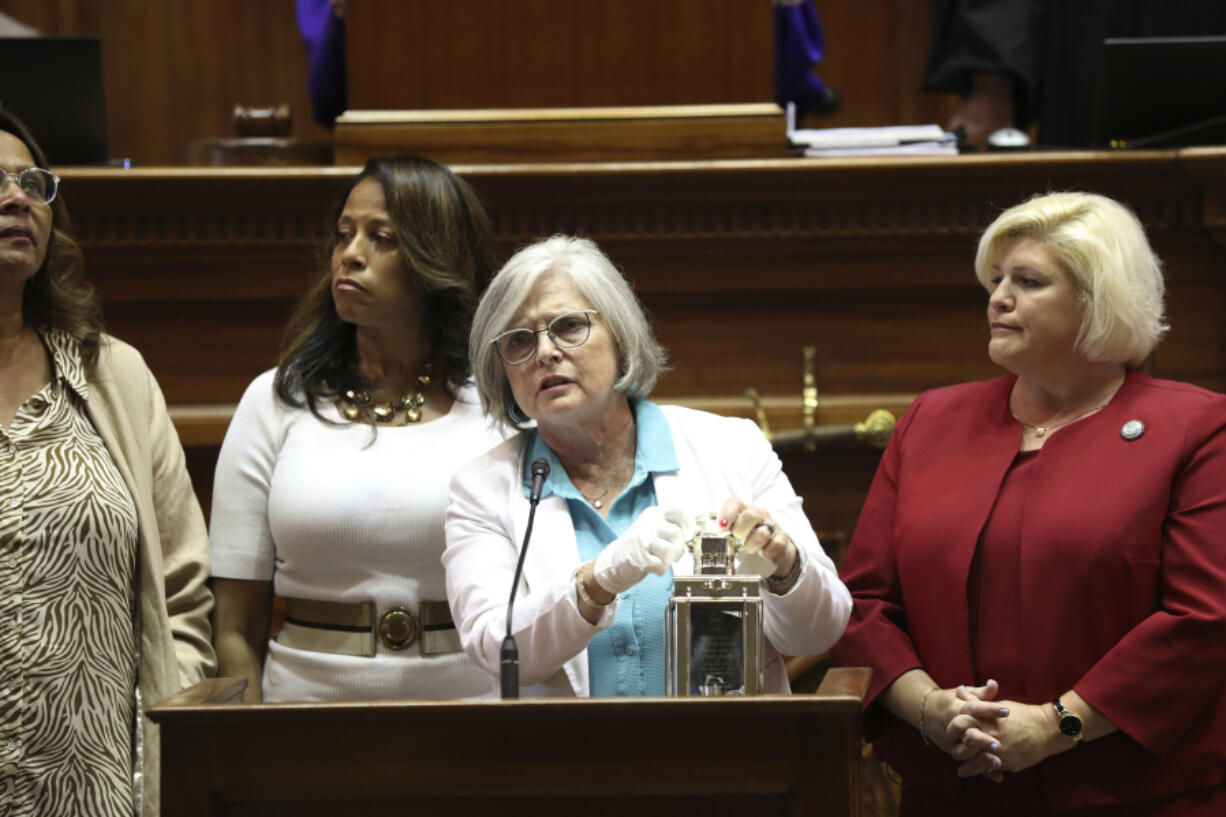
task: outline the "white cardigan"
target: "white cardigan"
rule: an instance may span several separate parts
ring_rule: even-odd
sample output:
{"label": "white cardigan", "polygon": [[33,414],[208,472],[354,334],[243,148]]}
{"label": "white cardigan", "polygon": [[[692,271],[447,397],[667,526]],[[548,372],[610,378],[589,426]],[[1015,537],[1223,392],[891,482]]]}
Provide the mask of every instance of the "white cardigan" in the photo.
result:
{"label": "white cardigan", "polygon": [[[768,692],[787,693],[790,687],[779,654],[802,655],[824,652],[841,636],[851,614],[851,598],[812,529],[774,451],[753,422],[678,407],[664,406],[680,468],[677,472],[655,475],[654,484],[659,507],[678,507],[697,515],[717,510],[730,497],[769,511],[779,528],[789,534],[802,554],[803,572],[785,596],[764,592],[765,687]],[[448,598],[464,649],[493,675],[499,674],[501,644],[505,634],[507,601],[530,509],[523,488],[523,459],[527,435],[521,433],[455,472],[445,521],[446,547],[443,557]],[[588,696],[589,677],[586,648],[592,637],[613,624],[619,600],[608,606],[596,626],[588,623],[578,611],[573,574],[580,561],[576,537],[565,500],[553,494],[540,501],[515,606],[512,628],[518,647],[522,697]],[[693,572],[688,553],[673,569],[678,574]],[[759,556],[758,568],[775,569]]]}

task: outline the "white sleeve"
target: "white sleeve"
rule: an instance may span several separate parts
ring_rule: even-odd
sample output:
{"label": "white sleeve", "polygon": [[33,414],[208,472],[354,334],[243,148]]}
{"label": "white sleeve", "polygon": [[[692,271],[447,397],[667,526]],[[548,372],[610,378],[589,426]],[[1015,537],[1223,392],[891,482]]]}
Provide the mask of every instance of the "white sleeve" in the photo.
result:
{"label": "white sleeve", "polygon": [[268,499],[280,442],[280,420],[273,390],[273,372],[269,370],[254,380],[243,395],[223,441],[215,473],[209,537],[212,556],[212,575],[225,578],[271,580],[274,572],[275,548],[269,524]]}
{"label": "white sleeve", "polygon": [[[495,676],[500,672],[500,650],[506,634],[507,603],[519,553],[507,500],[512,491],[508,480],[517,478],[516,465],[508,460],[509,444],[505,444],[454,474],[446,517],[446,547],[443,556],[449,602],[462,644],[467,654]],[[536,582],[529,593],[522,580],[516,596],[512,628],[518,648],[520,683],[526,686],[541,683],[556,674],[566,662],[583,652],[594,635],[610,627],[616,616],[617,602],[606,606],[596,626],[589,623],[579,613],[574,582],[569,579],[576,565],[559,565],[554,582]],[[535,547],[545,545],[549,537],[538,537],[547,499],[537,511],[537,533],[533,535]]]}
{"label": "white sleeve", "polygon": [[778,651],[786,655],[807,655],[825,652],[839,639],[849,621],[852,605],[850,593],[839,578],[835,566],[820,544],[803,509],[801,498],[796,494],[783,470],[780,459],[755,425],[748,421],[742,421],[751,427],[745,441],[746,455],[741,465],[751,477],[752,497],[738,497],[749,505],[766,509],[796,545],[802,562],[802,572],[794,585],[781,597],[764,588],[764,634]]}

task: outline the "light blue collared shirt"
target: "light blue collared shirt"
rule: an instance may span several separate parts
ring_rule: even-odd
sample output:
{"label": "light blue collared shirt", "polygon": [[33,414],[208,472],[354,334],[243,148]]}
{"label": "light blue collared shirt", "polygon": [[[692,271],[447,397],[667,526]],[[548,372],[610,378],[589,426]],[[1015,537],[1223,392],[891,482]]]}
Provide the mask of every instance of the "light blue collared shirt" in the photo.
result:
{"label": "light blue collared shirt", "polygon": [[[646,400],[631,402],[636,422],[636,450],[634,472],[626,489],[610,507],[607,521],[581,496],[558,459],[539,434],[534,434],[524,461],[525,497],[531,487],[530,462],[543,456],[551,465],[541,496],[556,494],[566,500],[575,531],[581,563],[594,559],[604,547],[626,532],[643,511],[658,504],[651,475],[678,471],[679,466],[668,421],[658,406]],[[592,639],[588,647],[590,694],[594,697],[625,696],[663,696],[665,691],[665,662],[664,619],[674,583],[671,569],[663,576],[650,575],[622,595],[615,623]]]}

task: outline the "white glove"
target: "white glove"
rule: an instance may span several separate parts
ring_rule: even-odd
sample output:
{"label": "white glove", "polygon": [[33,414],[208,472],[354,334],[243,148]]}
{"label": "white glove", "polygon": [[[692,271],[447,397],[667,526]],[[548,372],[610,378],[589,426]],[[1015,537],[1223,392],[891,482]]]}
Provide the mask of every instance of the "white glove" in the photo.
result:
{"label": "white glove", "polygon": [[594,565],[594,579],[608,593],[619,594],[639,583],[649,572],[661,576],[686,552],[685,533],[693,524],[693,516],[678,509],[663,510],[656,505],[643,512],[624,535],[607,545],[596,558]]}

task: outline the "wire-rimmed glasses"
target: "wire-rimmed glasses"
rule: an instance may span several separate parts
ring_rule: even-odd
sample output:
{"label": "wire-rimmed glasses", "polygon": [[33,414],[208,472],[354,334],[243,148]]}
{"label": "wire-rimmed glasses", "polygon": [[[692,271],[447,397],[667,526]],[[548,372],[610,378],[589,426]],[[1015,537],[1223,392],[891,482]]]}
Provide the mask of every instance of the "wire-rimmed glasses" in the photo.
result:
{"label": "wire-rimmed glasses", "polygon": [[534,330],[525,328],[509,330],[498,335],[491,341],[502,360],[509,365],[520,365],[532,359],[536,354],[538,345],[537,336],[541,333],[546,333],[552,342],[560,348],[574,348],[586,342],[590,336],[591,316],[599,314],[597,310],[588,309],[568,312],[553,318],[544,329]]}
{"label": "wire-rimmed glasses", "polygon": [[10,184],[15,181],[17,185],[30,200],[37,204],[49,204],[54,200],[58,190],[59,179],[53,172],[37,167],[30,167],[17,172],[0,171],[0,196],[7,194]]}

